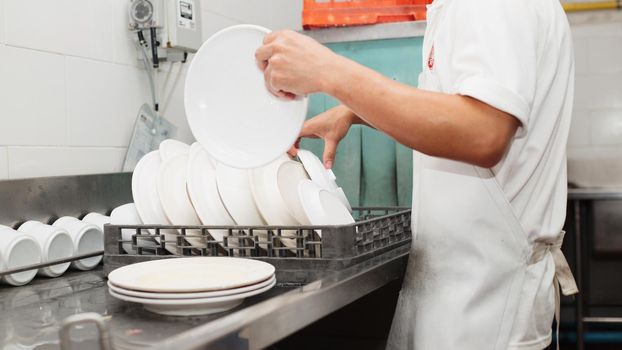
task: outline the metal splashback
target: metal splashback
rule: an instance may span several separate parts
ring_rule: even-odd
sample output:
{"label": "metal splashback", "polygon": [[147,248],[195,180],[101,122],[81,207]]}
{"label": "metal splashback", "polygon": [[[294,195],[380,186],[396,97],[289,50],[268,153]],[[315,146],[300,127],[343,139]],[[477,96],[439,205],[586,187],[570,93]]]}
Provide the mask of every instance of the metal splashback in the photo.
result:
{"label": "metal splashback", "polygon": [[113,209],[118,206],[132,201],[130,172],[110,174],[69,176],[0,181],[0,225],[15,227],[26,220],[36,220],[46,223],[63,216],[72,216],[81,218],[85,213],[96,212],[107,214]]}

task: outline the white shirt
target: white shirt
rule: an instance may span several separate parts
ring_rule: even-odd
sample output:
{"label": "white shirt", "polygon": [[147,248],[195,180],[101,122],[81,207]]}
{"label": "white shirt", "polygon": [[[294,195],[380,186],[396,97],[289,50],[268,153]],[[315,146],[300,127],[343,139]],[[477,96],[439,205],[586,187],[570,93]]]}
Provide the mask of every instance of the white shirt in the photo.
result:
{"label": "white shirt", "polygon": [[[570,30],[566,16],[558,0],[436,0],[428,9],[428,25],[423,50],[423,69],[431,73],[433,81],[428,80],[421,88],[440,92],[470,96],[516,117],[522,124],[506,156],[493,170],[499,183],[532,241],[555,237],[562,229],[565,220],[567,195],[566,145],[571,119],[574,89],[574,57]],[[414,203],[415,207],[426,203]]]}

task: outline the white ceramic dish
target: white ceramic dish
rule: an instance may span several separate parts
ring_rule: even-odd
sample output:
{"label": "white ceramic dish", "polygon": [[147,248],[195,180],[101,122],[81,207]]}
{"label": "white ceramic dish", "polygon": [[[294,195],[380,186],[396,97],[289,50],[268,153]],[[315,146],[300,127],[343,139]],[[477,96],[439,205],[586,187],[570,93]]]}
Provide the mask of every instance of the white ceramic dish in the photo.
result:
{"label": "white ceramic dish", "polygon": [[232,295],[219,297],[192,299],[154,299],[140,298],[119,294],[109,288],[110,295],[114,297],[125,301],[143,304],[146,310],[159,314],[173,316],[189,316],[211,314],[222,312],[233,308],[241,304],[245,298],[260,294],[269,290],[277,283],[274,281],[270,284],[262,288],[243,293]]}
{"label": "white ceramic dish", "polygon": [[[198,217],[188,195],[186,184],[188,159],[188,154],[179,154],[165,161],[161,164],[157,180],[157,188],[160,202],[169,221],[174,225],[183,225],[187,226],[202,225]],[[186,230],[186,240],[193,245],[205,246],[205,241],[201,236],[201,230]],[[180,234],[183,231],[179,230]]]}
{"label": "white ceramic dish", "polygon": [[[40,263],[42,259],[41,252],[41,248],[37,241],[30,235],[26,233],[17,231],[9,227],[0,225],[0,271],[4,271]],[[1,279],[2,282],[15,286],[20,286],[29,283],[37,273],[37,269],[3,276]]]}
{"label": "white ceramic dish", "polygon": [[325,168],[323,163],[316,155],[309,151],[300,149],[298,152],[298,157],[312,180],[318,184],[322,188],[336,195],[340,199],[350,212],[352,212],[351,206],[343,190],[336,184],[336,177],[332,171],[332,170]]}
{"label": "white ceramic dish", "polygon": [[277,183],[282,197],[291,213],[301,225],[309,225],[312,223],[309,222],[304,210],[298,189],[301,181],[305,180],[309,180],[309,178],[301,163],[294,161],[289,161],[282,164],[279,168],[277,174]]}
{"label": "white ceramic dish", "polygon": [[104,225],[110,223],[110,217],[99,213],[93,212],[91,212],[82,218],[82,221],[93,224],[99,227],[102,232],[104,231]]}
{"label": "white ceramic dish", "polygon": [[220,163],[216,164],[216,176],[218,188],[221,198],[227,210],[235,221],[237,225],[264,225],[266,224],[257,207],[254,200],[251,188],[249,170],[233,168]]}
{"label": "white ceramic dish", "polygon": [[322,188],[314,182],[309,180],[303,180],[299,186],[299,191],[302,201],[304,210],[311,225],[323,226],[330,225],[345,225],[355,223],[355,221],[348,209],[339,198],[332,193]]}
{"label": "white ceramic dish", "polygon": [[298,137],[307,112],[307,98],[290,101],[281,100],[269,93],[265,86],[263,73],[258,67],[255,60],[255,50],[261,46],[268,29],[252,25],[236,25],[217,32],[204,43],[193,59],[186,77],[184,102],[189,125],[195,137],[216,160],[233,167],[242,168],[255,168],[270,163],[288,150]]}
{"label": "white ceramic dish", "polygon": [[[191,145],[188,163],[187,178],[186,178],[188,194],[199,218],[204,225],[213,226],[232,226],[236,224],[234,220],[225,207],[220,197],[216,179],[216,168],[210,157],[201,145],[198,142]],[[214,239],[222,241],[225,236],[229,234],[227,230],[208,230]],[[237,242],[231,241],[232,246]]]}
{"label": "white ceramic dish", "polygon": [[147,292],[179,293],[202,292],[221,290],[241,287],[258,283],[267,279],[274,275],[275,269],[272,265],[257,260],[225,257],[194,257],[190,258],[179,258],[148,261],[124,266],[111,272],[108,277],[110,282],[121,288]]}
{"label": "white ceramic dish", "polygon": [[[110,216],[112,225],[143,225],[134,203],[129,203],[113,209]],[[131,241],[133,236],[136,232],[135,230],[127,229],[123,229],[121,233],[123,241]],[[152,239],[140,238],[138,244],[143,247],[156,247],[157,243]],[[131,243],[123,243],[122,248],[129,254],[136,254],[136,250],[133,248]],[[142,254],[147,254],[144,250]]]}
{"label": "white ceramic dish", "polygon": [[[256,205],[267,224],[273,226],[297,226],[301,224],[295,217],[282,196],[278,181],[278,173],[282,166],[288,162],[294,162],[286,155],[282,155],[280,158],[263,167],[250,170],[251,186],[254,200]],[[295,239],[289,239],[286,237],[295,237],[297,231],[293,230],[285,230],[280,233],[284,237],[280,241],[286,246],[291,247],[295,247],[296,243]]]}
{"label": "white ceramic dish", "polygon": [[[142,222],[149,225],[171,225],[161,205],[157,187],[157,178],[162,161],[160,156],[159,151],[153,151],[142,157],[136,166],[132,176],[132,192],[135,205]],[[161,235],[164,235],[167,241],[176,239],[177,231],[173,230],[160,230]],[[177,250],[175,245],[165,244],[165,249],[171,253],[176,254]],[[155,235],[155,230],[150,230],[151,235]],[[159,243],[157,236],[155,241]]]}
{"label": "white ceramic dish", "polygon": [[189,145],[180,141],[172,139],[168,139],[161,142],[159,146],[160,157],[164,162],[178,155],[184,154],[188,154],[190,149]]}
{"label": "white ceramic dish", "polygon": [[152,299],[190,299],[209,298],[233,295],[252,291],[263,288],[275,282],[277,280],[273,275],[272,277],[262,282],[255,284],[238,288],[223,290],[206,292],[186,293],[153,293],[130,290],[119,287],[108,281],[108,287],[116,293],[134,297]]}
{"label": "white ceramic dish", "polygon": [[[71,258],[74,253],[74,247],[72,239],[70,235],[65,229],[44,224],[37,221],[27,221],[20,226],[18,230],[29,234],[37,240],[41,248],[41,252],[42,262],[46,262],[55,260]],[[63,274],[69,268],[70,262],[55,265],[39,269],[38,274],[47,277],[57,277]]]}
{"label": "white ceramic dish", "polygon": [[[81,255],[104,250],[103,233],[100,228],[95,225],[85,222],[73,217],[66,216],[58,219],[54,222],[53,226],[63,228],[69,233],[72,238],[74,246],[74,255]],[[94,257],[79,260],[71,262],[71,267],[80,270],[90,270],[96,267],[102,260],[102,256],[96,256]]]}

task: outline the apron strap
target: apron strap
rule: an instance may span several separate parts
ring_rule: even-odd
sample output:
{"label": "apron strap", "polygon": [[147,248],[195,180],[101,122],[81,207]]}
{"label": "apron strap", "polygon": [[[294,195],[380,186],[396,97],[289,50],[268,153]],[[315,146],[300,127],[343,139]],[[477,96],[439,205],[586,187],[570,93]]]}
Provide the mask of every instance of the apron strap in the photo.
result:
{"label": "apron strap", "polygon": [[550,252],[553,258],[555,269],[554,281],[553,281],[555,289],[555,315],[556,325],[557,349],[559,350],[560,306],[561,308],[561,294],[568,296],[573,295],[578,293],[578,288],[575,280],[568,263],[561,250],[562,243],[565,235],[565,231],[562,231],[552,243],[535,242],[534,248],[530,263],[531,264],[538,262],[545,256],[547,252]]}

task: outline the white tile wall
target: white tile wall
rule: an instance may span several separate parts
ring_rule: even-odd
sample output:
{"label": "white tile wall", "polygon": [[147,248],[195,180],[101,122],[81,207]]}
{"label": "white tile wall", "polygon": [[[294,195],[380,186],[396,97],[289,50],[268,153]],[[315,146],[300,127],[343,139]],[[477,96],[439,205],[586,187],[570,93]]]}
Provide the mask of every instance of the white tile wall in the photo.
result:
{"label": "white tile wall", "polygon": [[131,66],[127,66],[79,58],[69,57],[66,59],[67,89],[68,144],[75,146],[107,146],[126,147],[129,143],[137,113],[141,105],[150,99],[147,87],[148,81],[144,70]]}
{"label": "white tile wall", "polygon": [[65,76],[64,57],[59,55],[7,46],[0,46],[0,120],[2,127],[0,127],[0,145],[62,145],[66,143],[66,112],[65,89],[66,85]]}
{"label": "white tile wall", "polygon": [[0,19],[2,19],[2,21],[0,21],[0,44],[5,43],[5,31],[4,12],[4,0],[0,0]]}
{"label": "white tile wall", "polygon": [[569,139],[568,159],[569,181],[579,185],[588,187],[593,186],[601,187],[611,186],[618,187],[622,186],[622,13],[618,11],[598,11],[595,12],[576,13],[569,15],[574,38],[577,74],[575,104],[572,127]]}
{"label": "white tile wall", "polygon": [[[127,30],[127,0],[0,0],[0,126],[0,179],[120,171],[137,112],[141,104],[151,100],[145,72],[137,59],[133,34]],[[295,29],[300,27],[302,0],[202,0],[203,32],[205,38],[222,28],[239,23],[254,23],[277,29],[286,27]],[[183,88],[188,65],[174,64],[166,88],[160,90],[162,113],[179,128],[176,138],[189,143],[194,140],[187,124],[183,102]],[[169,64],[162,64],[158,79],[161,88],[167,76]]]}
{"label": "white tile wall", "polygon": [[0,180],[8,179],[9,175],[8,162],[8,152],[7,147],[0,147]]}
{"label": "white tile wall", "polygon": [[9,178],[24,178],[48,176],[57,176],[69,174],[89,174],[117,172],[121,171],[126,151],[126,148],[93,148],[61,147],[8,147]]}
{"label": "white tile wall", "polygon": [[31,0],[27,1],[19,0],[5,0],[5,19],[7,43],[11,45],[59,53],[109,61],[112,60],[113,52],[111,13],[112,8],[109,0]]}

